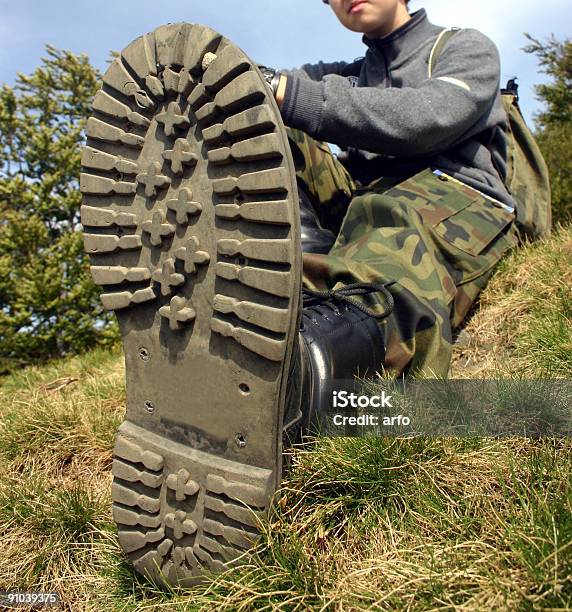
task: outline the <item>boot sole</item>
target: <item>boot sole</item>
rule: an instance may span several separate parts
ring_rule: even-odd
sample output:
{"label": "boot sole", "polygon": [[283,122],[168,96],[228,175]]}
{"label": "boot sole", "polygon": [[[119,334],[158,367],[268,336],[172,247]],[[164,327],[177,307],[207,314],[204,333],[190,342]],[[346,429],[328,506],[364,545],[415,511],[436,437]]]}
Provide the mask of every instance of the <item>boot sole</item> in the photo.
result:
{"label": "boot sole", "polygon": [[82,223],[94,281],[105,289],[101,296],[104,307],[115,311],[120,328],[126,365],[127,417],[117,433],[113,463],[113,514],[122,548],[139,572],[161,584],[191,585],[242,560],[259,535],[259,524],[280,481],[282,422],[287,375],[297,328],[301,275],[301,256],[297,190],[293,162],[278,108],[259,70],[240,49],[216,32],[201,25],[177,24],[164,26],[134,41],[113,61],[94,100],[82,162]]}

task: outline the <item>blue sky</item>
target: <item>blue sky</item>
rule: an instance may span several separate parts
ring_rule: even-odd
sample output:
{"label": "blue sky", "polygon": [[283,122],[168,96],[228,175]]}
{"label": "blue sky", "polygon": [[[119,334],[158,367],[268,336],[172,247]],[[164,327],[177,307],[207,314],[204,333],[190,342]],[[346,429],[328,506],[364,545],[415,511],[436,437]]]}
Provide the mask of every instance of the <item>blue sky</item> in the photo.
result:
{"label": "blue sky", "polygon": [[[319,0],[249,0],[245,3],[234,0],[171,0],[164,2],[124,0],[0,0],[0,82],[13,83],[17,72],[30,72],[38,65],[47,43],[79,53],[86,53],[97,68],[104,69],[110,50],[120,50],[139,35],[165,23],[184,21],[207,24],[231,39],[255,60],[272,66],[287,68],[318,60],[350,60],[363,54],[361,37],[342,28],[329,9]],[[520,77],[523,110],[529,119],[539,107],[534,97],[532,86],[541,80],[534,57],[524,54],[521,49],[526,43],[523,32],[528,32],[542,40],[552,33],[561,39],[569,36],[572,19],[572,0],[481,0],[477,2],[442,0],[411,0],[411,10],[426,7],[431,21],[444,26],[476,27],[491,37],[499,47],[503,63],[503,81],[515,75]]]}

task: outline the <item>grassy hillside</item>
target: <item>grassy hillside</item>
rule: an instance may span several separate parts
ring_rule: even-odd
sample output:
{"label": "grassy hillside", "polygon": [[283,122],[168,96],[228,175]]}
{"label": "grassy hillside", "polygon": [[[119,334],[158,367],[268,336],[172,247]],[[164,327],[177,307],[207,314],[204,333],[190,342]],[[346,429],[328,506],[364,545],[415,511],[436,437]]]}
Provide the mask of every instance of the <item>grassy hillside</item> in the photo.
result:
{"label": "grassy hillside", "polygon": [[572,378],[572,227],[559,228],[550,240],[544,243],[535,243],[526,248],[514,251],[512,255],[503,260],[480,300],[480,307],[463,331],[456,350],[451,376],[460,378],[512,376],[525,377]]}
{"label": "grassy hillside", "polygon": [[[164,593],[136,577],[120,552],[110,512],[111,456],[114,432],[122,417],[124,398],[122,354],[99,351],[41,368],[29,368],[4,379],[0,392],[0,466],[4,476],[0,481],[0,589],[58,590],[69,610],[399,610],[563,610],[572,608],[572,440],[548,439],[325,439],[294,452],[293,469],[278,496],[258,549],[249,563],[191,591]],[[572,230],[565,230],[550,242],[520,251],[504,263],[484,295],[481,310],[476,313],[456,348],[454,376],[536,376],[540,374],[569,377],[572,370],[571,318]]]}

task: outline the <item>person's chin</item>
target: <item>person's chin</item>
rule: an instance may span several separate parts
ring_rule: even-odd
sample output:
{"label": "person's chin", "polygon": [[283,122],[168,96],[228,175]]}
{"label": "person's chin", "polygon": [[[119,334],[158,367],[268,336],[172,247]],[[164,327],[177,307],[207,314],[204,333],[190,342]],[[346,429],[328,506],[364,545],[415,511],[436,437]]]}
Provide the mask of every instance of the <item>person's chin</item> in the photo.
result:
{"label": "person's chin", "polygon": [[345,24],[347,28],[355,32],[364,34],[368,35],[367,32],[373,29],[371,25],[361,20],[354,19]]}
{"label": "person's chin", "polygon": [[363,24],[359,23],[357,23],[354,21],[348,22],[350,21],[346,21],[343,25],[350,30],[354,32],[359,33],[365,34],[365,29],[366,31],[367,27],[366,25],[364,30]]}

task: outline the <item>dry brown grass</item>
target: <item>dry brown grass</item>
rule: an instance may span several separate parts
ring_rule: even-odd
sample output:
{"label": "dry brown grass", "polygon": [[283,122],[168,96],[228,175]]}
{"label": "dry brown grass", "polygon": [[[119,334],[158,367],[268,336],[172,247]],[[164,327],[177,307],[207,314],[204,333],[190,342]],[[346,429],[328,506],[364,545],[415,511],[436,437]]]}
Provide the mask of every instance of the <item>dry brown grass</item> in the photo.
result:
{"label": "dry brown grass", "polygon": [[[561,376],[572,373],[572,338],[569,333],[558,333],[561,327],[572,329],[572,227],[558,229],[550,240],[542,243],[536,243],[515,252],[503,262],[482,295],[479,308],[466,327],[468,346],[456,348],[451,373],[451,378],[497,378],[503,376],[543,377],[547,375]],[[546,358],[547,349],[551,349],[551,344],[560,344],[560,354],[556,369]]]}
{"label": "dry brown grass", "polygon": [[[215,592],[224,592],[224,598],[211,603],[218,609],[247,610],[304,609],[323,610],[513,610],[535,605],[540,609],[551,593],[542,588],[522,559],[519,543],[528,540],[530,546],[549,545],[549,535],[538,536],[530,526],[528,513],[519,508],[523,486],[530,486],[526,457],[542,448],[538,443],[517,439],[505,441],[485,441],[475,448],[451,441],[428,442],[409,458],[409,441],[396,441],[393,459],[383,470],[401,470],[401,477],[389,489],[388,498],[365,497],[360,508],[348,510],[348,500],[340,493],[352,480],[336,479],[330,470],[341,472],[357,447],[329,441],[320,443],[320,449],[300,458],[304,478],[290,482],[282,500],[283,509],[266,534],[266,554],[253,565],[242,584],[233,576],[218,579],[214,587]],[[278,553],[286,551],[298,562],[295,568],[284,562]],[[307,580],[305,590],[292,586],[303,570]],[[543,493],[533,485],[529,500],[534,510],[538,509],[534,497]],[[556,594],[562,590],[566,577],[559,574],[555,586]],[[332,524],[331,516],[347,517]],[[392,455],[389,441],[383,452]],[[569,443],[559,451],[572,448]]]}
{"label": "dry brown grass", "polygon": [[[124,410],[123,358],[120,353],[96,352],[41,368],[30,368],[4,380],[0,392],[0,548],[0,589],[59,590],[67,611],[130,610],[340,610],[456,610],[461,611],[572,610],[572,440],[482,439],[325,439],[294,452],[293,469],[278,495],[260,544],[247,564],[190,591],[163,592],[137,577],[121,553],[110,514],[110,465],[113,436]],[[567,315],[563,298],[572,285],[569,257],[572,252],[572,230],[564,231],[545,245],[532,246],[504,263],[483,296],[481,308],[469,324],[470,345],[458,351],[454,376],[538,375],[543,361],[523,350],[522,337],[545,338],[536,331],[541,312]]]}
{"label": "dry brown grass", "polygon": [[4,475],[0,487],[0,590],[20,588],[60,592],[68,610],[88,609],[95,585],[103,580],[97,569],[103,549],[117,549],[110,516],[111,448],[113,433],[124,411],[122,356],[117,351],[113,354],[96,351],[90,354],[41,367],[31,367],[4,380],[0,392],[0,465]]}

